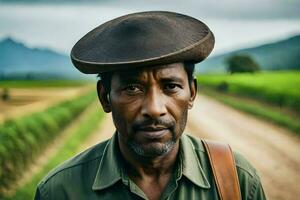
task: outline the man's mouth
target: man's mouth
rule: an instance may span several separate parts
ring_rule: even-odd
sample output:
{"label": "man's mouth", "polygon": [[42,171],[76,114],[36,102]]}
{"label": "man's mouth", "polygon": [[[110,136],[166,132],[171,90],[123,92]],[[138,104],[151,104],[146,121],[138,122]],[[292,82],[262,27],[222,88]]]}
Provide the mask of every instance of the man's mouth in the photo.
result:
{"label": "man's mouth", "polygon": [[151,126],[145,126],[147,127],[142,127],[138,129],[137,128],[137,133],[140,134],[142,134],[142,136],[147,138],[150,139],[156,139],[160,138],[166,134],[169,130],[169,129],[165,127]]}

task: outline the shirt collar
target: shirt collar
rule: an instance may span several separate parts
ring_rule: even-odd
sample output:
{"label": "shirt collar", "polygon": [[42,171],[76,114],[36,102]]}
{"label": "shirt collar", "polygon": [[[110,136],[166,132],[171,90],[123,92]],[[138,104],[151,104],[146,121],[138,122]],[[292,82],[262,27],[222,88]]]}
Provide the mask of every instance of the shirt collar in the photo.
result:
{"label": "shirt collar", "polygon": [[93,190],[99,190],[104,189],[111,186],[121,179],[122,175],[122,170],[118,155],[117,144],[118,146],[117,139],[117,133],[115,133],[111,139],[110,139],[105,148],[104,151],[102,158],[101,158],[97,173],[92,187]]}
{"label": "shirt collar", "polygon": [[202,168],[197,155],[195,151],[196,151],[194,146],[192,142],[189,137],[184,134],[183,134],[180,140],[182,157],[182,165],[181,163],[182,169],[182,175],[183,175],[187,178],[193,183],[203,188],[210,188],[210,185],[208,181]]}
{"label": "shirt collar", "polygon": [[[122,166],[119,158],[117,146],[118,145],[117,140],[117,134],[116,132],[109,141],[106,146],[101,160],[98,169],[92,188],[94,190],[99,190],[107,188],[111,186],[121,179],[122,179]],[[182,162],[180,171],[179,176],[183,175],[187,178],[193,183],[200,187],[205,188],[210,188],[210,185],[204,173],[197,156],[195,150],[194,146],[190,139],[184,133],[180,140],[181,149],[182,155]]]}

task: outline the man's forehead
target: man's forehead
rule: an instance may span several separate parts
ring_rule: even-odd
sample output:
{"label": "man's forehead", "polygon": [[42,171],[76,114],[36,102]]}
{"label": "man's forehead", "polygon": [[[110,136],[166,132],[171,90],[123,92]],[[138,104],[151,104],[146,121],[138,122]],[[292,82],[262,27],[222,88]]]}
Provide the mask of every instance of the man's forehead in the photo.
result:
{"label": "man's forehead", "polygon": [[142,78],[143,76],[144,75],[150,72],[160,77],[166,78],[171,77],[178,76],[178,77],[182,76],[182,73],[185,73],[184,66],[184,64],[182,63],[171,63],[173,64],[164,65],[160,65],[135,69],[126,70],[122,71],[118,71],[114,73],[114,76],[119,79],[121,80],[134,79]]}

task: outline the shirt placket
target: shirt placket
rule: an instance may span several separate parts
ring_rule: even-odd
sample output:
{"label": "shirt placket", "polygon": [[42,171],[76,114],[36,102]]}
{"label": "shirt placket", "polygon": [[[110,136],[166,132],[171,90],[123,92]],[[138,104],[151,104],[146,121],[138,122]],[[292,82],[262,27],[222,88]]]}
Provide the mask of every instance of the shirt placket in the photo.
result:
{"label": "shirt placket", "polygon": [[121,170],[121,175],[123,184],[127,186],[132,193],[143,199],[148,200],[148,199],[143,191],[132,181],[130,179],[126,173],[125,174],[124,170]]}

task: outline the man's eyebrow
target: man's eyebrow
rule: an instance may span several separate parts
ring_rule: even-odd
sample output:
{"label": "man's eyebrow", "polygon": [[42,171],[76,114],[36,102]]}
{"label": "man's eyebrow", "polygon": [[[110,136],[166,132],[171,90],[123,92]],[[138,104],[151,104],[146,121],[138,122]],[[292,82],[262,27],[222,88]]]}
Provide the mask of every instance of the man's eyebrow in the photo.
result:
{"label": "man's eyebrow", "polygon": [[176,76],[167,76],[169,77],[165,77],[161,78],[161,82],[180,82],[181,83],[185,81],[181,78]]}
{"label": "man's eyebrow", "polygon": [[141,79],[140,81],[136,76],[128,76],[130,77],[126,76],[119,76],[119,81],[121,84],[136,83],[141,83]]}

